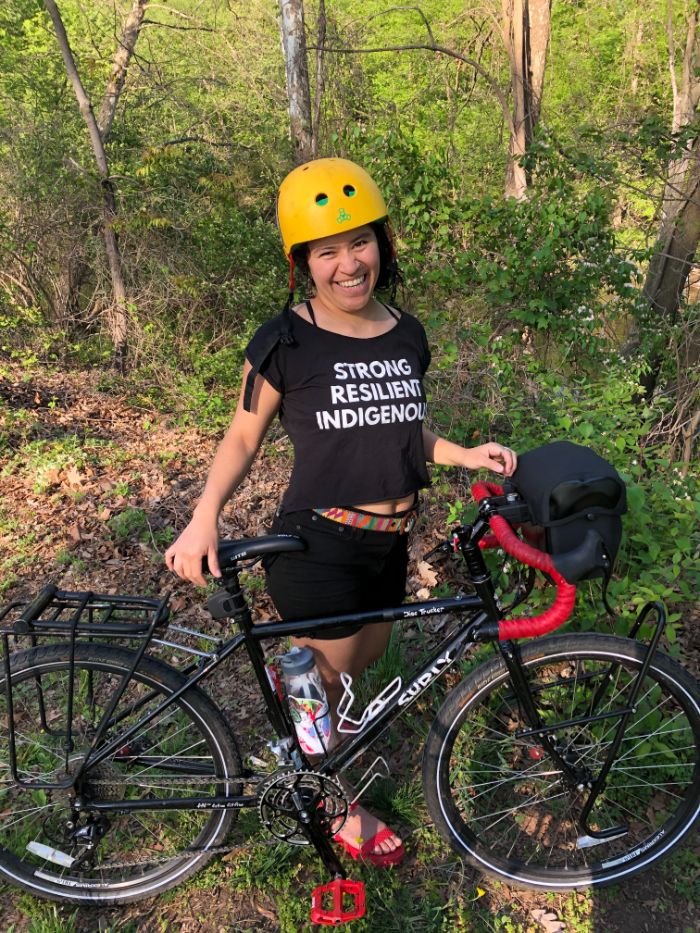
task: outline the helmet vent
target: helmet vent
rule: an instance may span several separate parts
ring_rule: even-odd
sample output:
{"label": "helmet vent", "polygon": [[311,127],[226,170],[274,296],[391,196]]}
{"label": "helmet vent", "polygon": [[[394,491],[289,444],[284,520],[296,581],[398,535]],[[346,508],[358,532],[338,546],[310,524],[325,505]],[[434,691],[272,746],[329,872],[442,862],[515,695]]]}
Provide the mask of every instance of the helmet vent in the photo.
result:
{"label": "helmet vent", "polygon": [[329,199],[327,194],[323,193],[318,193],[315,198],[316,203],[321,206],[328,204]]}
{"label": "helmet vent", "polygon": [[354,196],[356,192],[356,188],[352,185],[348,184],[343,187],[343,191],[346,196],[350,198]]}

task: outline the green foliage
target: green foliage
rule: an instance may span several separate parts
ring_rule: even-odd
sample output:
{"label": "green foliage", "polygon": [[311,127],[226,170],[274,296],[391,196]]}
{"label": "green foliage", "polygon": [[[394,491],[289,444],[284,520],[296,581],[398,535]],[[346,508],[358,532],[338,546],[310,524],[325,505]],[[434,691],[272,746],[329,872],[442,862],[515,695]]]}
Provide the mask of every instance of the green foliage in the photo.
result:
{"label": "green foliage", "polygon": [[356,126],[345,140],[351,158],[358,158],[376,179],[385,196],[398,241],[402,261],[411,275],[414,266],[425,270],[445,251],[454,252],[454,240],[449,226],[457,217],[454,186],[450,176],[447,151],[436,145],[427,152],[419,146],[414,136],[396,128],[374,135],[362,134]]}
{"label": "green foliage", "polygon": [[50,440],[29,440],[19,452],[9,460],[3,472],[7,473],[19,466],[33,478],[33,488],[35,493],[44,494],[55,484],[61,471],[71,467],[79,469],[83,466],[90,455],[89,450],[100,446],[99,442],[84,442],[75,435],[67,434]]}
{"label": "green foliage", "polygon": [[142,540],[147,540],[149,529],[148,518],[146,514],[142,509],[136,508],[128,508],[109,519],[108,524],[115,537],[119,540],[125,540],[133,537]]}
{"label": "green foliage", "polygon": [[468,285],[478,287],[489,306],[520,326],[547,333],[550,338],[571,342],[578,353],[598,350],[602,326],[614,326],[620,315],[634,311],[640,275],[637,265],[619,253],[611,223],[612,199],[602,186],[577,181],[570,164],[544,139],[534,146],[527,161],[527,169],[537,175],[529,197],[522,201],[486,198],[465,203],[463,224],[465,249],[455,260],[453,276]]}

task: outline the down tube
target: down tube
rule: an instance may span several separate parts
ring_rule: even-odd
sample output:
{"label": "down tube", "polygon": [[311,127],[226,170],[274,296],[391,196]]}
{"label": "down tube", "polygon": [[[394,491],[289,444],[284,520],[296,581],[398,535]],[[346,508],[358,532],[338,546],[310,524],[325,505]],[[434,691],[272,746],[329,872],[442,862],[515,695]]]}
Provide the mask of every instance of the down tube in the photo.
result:
{"label": "down tube", "polygon": [[461,656],[463,648],[473,641],[472,632],[489,617],[486,612],[480,612],[475,616],[450,639],[446,639],[424,666],[412,674],[399,695],[389,702],[366,727],[346,742],[333,754],[318,766],[319,773],[330,774],[344,770],[378,738],[428,687],[439,679]]}

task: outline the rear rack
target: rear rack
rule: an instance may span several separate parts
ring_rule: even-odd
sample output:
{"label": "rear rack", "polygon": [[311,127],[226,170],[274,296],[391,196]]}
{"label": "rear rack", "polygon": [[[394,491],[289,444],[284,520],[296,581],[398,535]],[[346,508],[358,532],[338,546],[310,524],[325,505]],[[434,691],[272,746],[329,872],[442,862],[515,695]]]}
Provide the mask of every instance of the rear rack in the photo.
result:
{"label": "rear rack", "polygon": [[[49,584],[29,603],[16,602],[0,611],[0,639],[7,706],[7,750],[12,777],[16,784],[30,788],[56,790],[71,787],[76,779],[69,766],[74,747],[73,736],[74,699],[77,687],[75,669],[76,646],[79,638],[92,642],[104,638],[131,639],[138,641],[129,666],[116,684],[94,733],[90,751],[97,746],[108,728],[124,716],[124,712],[116,713],[117,706],[158,628],[164,629],[169,622],[168,594],[161,600],[127,596],[60,591],[54,584]],[[63,714],[57,721],[48,722],[44,697],[44,675],[37,673],[34,681],[42,730],[59,738],[64,766],[49,775],[42,768],[35,774],[18,764],[13,678],[10,657],[10,641],[25,640],[34,648],[43,637],[57,637],[67,644],[69,672]],[[128,706],[127,710],[135,711],[156,694],[152,692]],[[92,676],[89,675],[88,689],[92,691]]]}
{"label": "rear rack", "polygon": [[0,611],[0,635],[69,636],[87,635],[97,637],[149,638],[155,630],[165,628],[169,622],[168,594],[161,600],[147,598],[85,592],[69,592],[59,590],[53,583],[43,589],[32,602],[27,604],[16,602]]}

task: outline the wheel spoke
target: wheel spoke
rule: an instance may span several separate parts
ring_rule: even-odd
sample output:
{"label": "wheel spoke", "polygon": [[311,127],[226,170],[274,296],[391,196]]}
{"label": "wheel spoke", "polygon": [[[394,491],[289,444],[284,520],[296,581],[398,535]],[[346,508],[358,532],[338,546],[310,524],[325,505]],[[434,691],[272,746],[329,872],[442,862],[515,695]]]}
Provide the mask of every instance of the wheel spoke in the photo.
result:
{"label": "wheel spoke", "polygon": [[[66,755],[66,701],[70,676],[67,649],[57,645],[28,652],[13,674],[13,703],[16,721],[23,724],[17,732],[17,772],[24,780],[56,785],[72,773],[82,806],[77,816],[71,812],[71,790],[24,788],[13,784],[6,761],[0,782],[4,819],[0,827],[0,878],[5,851],[21,863],[22,883],[31,890],[50,883],[58,896],[71,900],[83,895],[84,901],[117,899],[163,890],[188,874],[187,861],[202,864],[232,818],[229,813],[200,810],[184,811],[152,809],[124,812],[91,810],[91,802],[152,799],[157,801],[189,794],[241,793],[235,777],[239,763],[214,709],[193,689],[147,722],[125,746],[93,766],[95,723],[101,721],[134,656],[126,650],[76,643],[74,678],[74,715],[70,730],[74,749]],[[143,659],[143,666],[128,684],[104,742],[108,744],[154,710],[183,682],[181,675],[150,659]],[[74,868],[58,862],[85,849],[83,840],[91,834],[97,840],[92,859]],[[38,666],[41,673],[41,692],[51,731],[42,730],[35,679]],[[0,717],[7,714],[5,692],[0,684]],[[44,857],[47,850],[57,850],[57,857]],[[88,684],[91,692],[90,709],[86,705]],[[26,845],[35,843],[36,855]],[[74,833],[88,834],[79,841]],[[227,764],[224,754],[233,756]]]}
{"label": "wheel spoke", "polygon": [[[510,880],[515,876],[546,886],[543,876],[565,873],[571,884],[588,884],[607,874],[628,874],[657,854],[656,840],[664,827],[664,850],[693,816],[700,796],[700,703],[696,686],[680,687],[675,677],[688,677],[658,655],[648,670],[627,720],[619,749],[583,830],[582,809],[620,728],[620,717],[597,718],[629,706],[628,698],[637,680],[644,649],[611,636],[583,635],[566,640],[570,655],[560,648],[564,639],[552,639],[552,655],[536,644],[524,650],[527,675],[540,721],[547,729],[547,742],[541,743],[535,735],[522,736],[533,727],[522,712],[509,679],[493,664],[490,682],[478,670],[449,698],[428,742],[440,751],[431,759],[440,762],[438,807],[431,807],[436,822],[448,825],[448,838],[461,840],[463,850]],[[624,830],[587,848],[586,834],[618,827]],[[554,762],[547,751],[550,742],[559,757]],[[656,664],[672,673],[659,674]]]}

